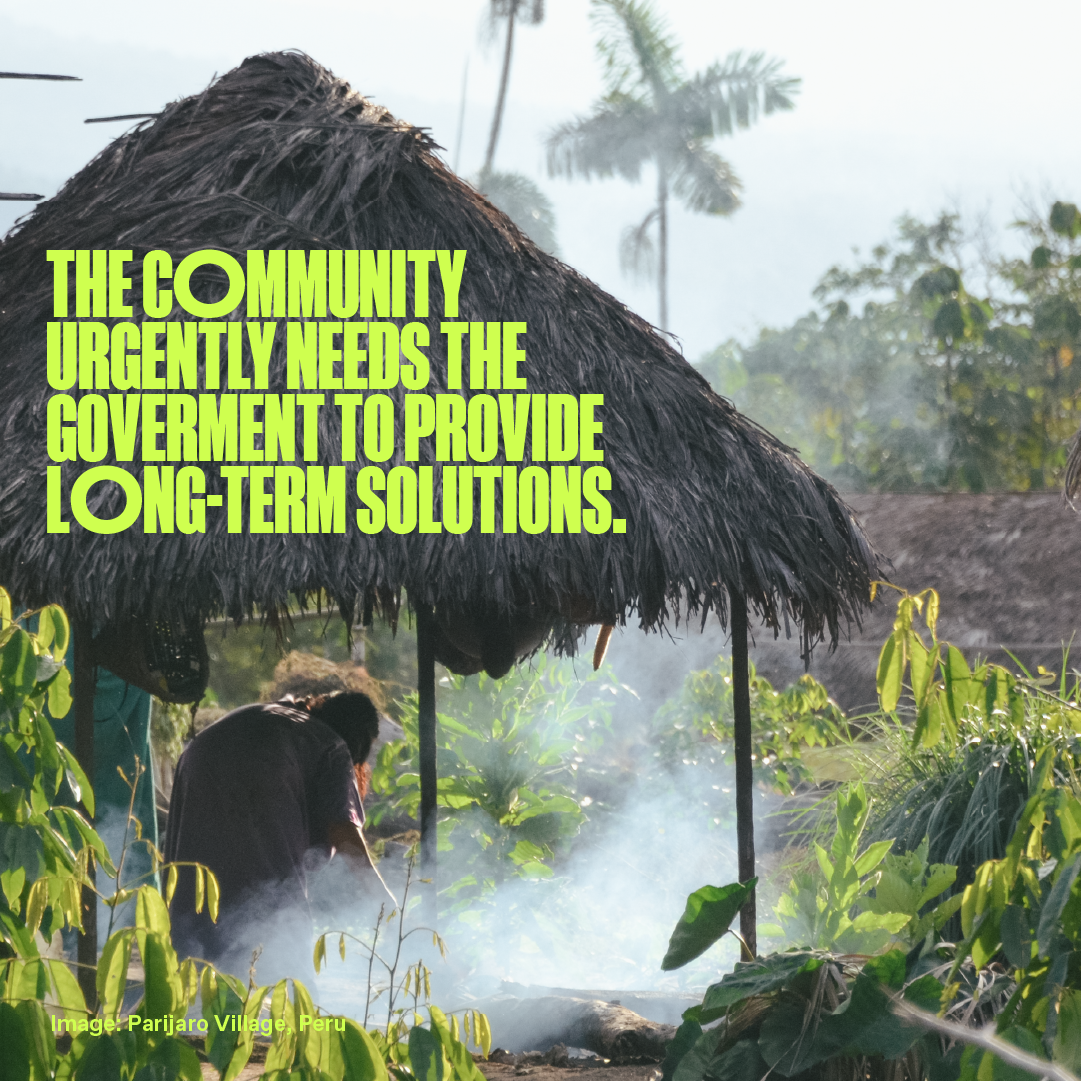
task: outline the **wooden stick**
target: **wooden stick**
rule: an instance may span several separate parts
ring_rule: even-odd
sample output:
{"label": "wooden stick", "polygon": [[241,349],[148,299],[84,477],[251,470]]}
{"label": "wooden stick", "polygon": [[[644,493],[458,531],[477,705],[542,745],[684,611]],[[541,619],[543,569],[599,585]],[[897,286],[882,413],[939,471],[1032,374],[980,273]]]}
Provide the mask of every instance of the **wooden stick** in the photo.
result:
{"label": "wooden stick", "polygon": [[84,124],[98,123],[128,120],[150,118],[154,118],[160,116],[160,112],[154,113],[124,114],[104,117],[90,118],[84,120]]}
{"label": "wooden stick", "polygon": [[[92,631],[88,622],[76,621],[73,628],[74,638],[74,697],[75,755],[90,785],[94,786],[94,700],[96,688],[96,671],[92,659]],[[97,923],[97,898],[90,885],[82,888],[81,911],[83,930],[78,937],[78,978],[88,1009],[93,1013],[96,1009]],[[88,867],[88,875],[93,883],[95,874],[92,855]]]}
{"label": "wooden stick", "polygon": [[994,1055],[1007,1064],[1028,1072],[1040,1078],[1048,1078],[1057,1081],[1081,1081],[1074,1073],[1055,1063],[1041,1059],[1002,1039],[986,1029],[974,1029],[948,1021],[898,998],[893,1001],[893,1010],[898,1017],[925,1030],[935,1032],[958,1042],[978,1047]]}
{"label": "wooden stick", "polygon": [[[738,877],[740,882],[746,882],[755,876],[755,859],[753,809],[753,745],[750,708],[748,650],[748,622],[745,596],[740,593],[730,595],[731,611],[731,634],[735,756],[736,762],[736,794]],[[756,900],[753,892],[740,911],[740,934],[753,958],[756,954]]]}
{"label": "wooden stick", "polygon": [[0,193],[0,201],[41,201],[45,198],[43,195],[34,193]]}
{"label": "wooden stick", "polygon": [[37,80],[60,81],[82,81],[81,77],[77,77],[61,75],[7,72],[0,72],[0,79],[20,79]]}

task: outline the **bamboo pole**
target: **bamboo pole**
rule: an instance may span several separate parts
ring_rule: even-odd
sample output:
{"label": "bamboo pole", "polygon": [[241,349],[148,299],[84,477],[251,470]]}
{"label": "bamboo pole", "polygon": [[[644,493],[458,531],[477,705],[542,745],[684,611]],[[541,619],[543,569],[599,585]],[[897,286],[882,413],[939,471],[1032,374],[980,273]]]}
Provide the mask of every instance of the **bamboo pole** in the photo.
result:
{"label": "bamboo pole", "polygon": [[[92,633],[89,623],[79,621],[74,624],[74,697],[75,753],[91,787],[94,783],[94,701],[96,686],[96,673],[92,658]],[[82,888],[81,911],[83,930],[78,937],[78,980],[88,1007],[93,1012],[96,1008],[97,923],[97,898],[91,885]],[[87,870],[90,880],[94,882],[95,873],[91,855]]]}
{"label": "bamboo pole", "polygon": [[427,889],[428,921],[433,923],[436,916],[435,908],[437,857],[437,816],[436,709],[435,686],[435,635],[433,611],[431,605],[418,605],[416,611],[417,620],[419,769],[421,794],[420,813],[421,844],[420,849],[420,864],[423,877],[430,880]]}
{"label": "bamboo pole", "polygon": [[[753,808],[753,742],[751,728],[748,647],[748,621],[745,595],[738,593],[731,596],[731,632],[735,754],[736,762],[736,790],[738,877],[741,883],[755,877],[755,862]],[[740,932],[752,956],[756,956],[756,900],[753,892],[740,912]]]}

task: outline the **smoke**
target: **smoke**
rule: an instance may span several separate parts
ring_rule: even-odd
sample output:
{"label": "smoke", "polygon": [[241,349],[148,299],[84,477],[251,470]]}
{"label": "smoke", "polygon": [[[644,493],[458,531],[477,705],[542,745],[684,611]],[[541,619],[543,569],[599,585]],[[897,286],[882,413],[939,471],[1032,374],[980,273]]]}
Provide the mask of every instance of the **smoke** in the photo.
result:
{"label": "smoke", "polygon": [[[505,860],[502,868],[478,862],[465,837],[492,831],[493,823],[479,810],[467,814],[437,854],[438,930],[448,948],[445,960],[424,923],[423,884],[415,867],[403,930],[408,936],[398,949],[399,920],[381,888],[338,857],[309,874],[309,907],[284,908],[273,890],[253,899],[236,922],[235,948],[222,963],[246,981],[253,950],[262,949],[255,966],[258,984],[289,973],[307,982],[321,1008],[380,1025],[388,1020],[390,974],[384,965],[396,965],[393,981],[400,988],[408,968],[419,963],[430,971],[431,1000],[442,1008],[480,1008],[496,995],[534,996],[545,988],[619,1000],[654,1020],[678,1023],[679,1013],[738,960],[738,942],[728,935],[689,966],[666,974],[659,966],[689,893],[707,884],[720,886],[737,880],[733,771],[722,753],[661,766],[642,719],[680,688],[684,673],[717,657],[718,635],[695,635],[685,643],[627,634],[612,650],[621,679],[629,677],[639,697],[613,719],[613,740],[625,758],[608,774],[604,799],[582,801],[589,820],[552,863],[552,877],[519,877]],[[379,868],[394,896],[402,899],[410,869],[404,846],[388,844]],[[777,802],[765,792],[755,791],[756,831],[760,851],[767,849],[777,828],[767,816]],[[325,966],[316,977],[309,960],[316,936],[328,932]],[[416,984],[411,980],[409,997],[396,991],[394,1008],[413,1007]],[[514,1046],[513,1033],[495,1032],[501,1046]],[[339,955],[339,936],[345,933],[345,960]]]}
{"label": "smoke", "polygon": [[[431,972],[432,1001],[447,1009],[477,1005],[503,992],[529,997],[543,987],[608,999],[620,991],[651,992],[663,998],[637,1009],[655,1020],[678,1023],[678,1013],[739,959],[736,941],[728,935],[698,960],[676,972],[662,973],[660,964],[688,894],[706,884],[723,885],[736,879],[732,770],[723,766],[706,772],[700,767],[684,767],[667,792],[641,782],[628,790],[620,808],[589,827],[550,879],[507,878],[479,899],[464,904],[456,900],[456,890],[475,873],[455,850],[440,852],[437,872],[440,916],[437,926],[448,948],[445,960],[423,924],[422,884],[415,869],[403,943],[394,979],[400,985],[408,968],[420,962]],[[253,948],[263,951],[256,963],[256,980],[263,985],[289,973],[307,982],[322,1008],[384,1025],[387,1019],[389,974],[379,959],[369,968],[369,954],[357,940],[372,945],[381,904],[385,910],[375,950],[390,965],[398,951],[399,920],[375,882],[358,875],[345,860],[336,858],[309,878],[310,910],[282,908],[272,890],[253,900],[235,923],[235,947],[223,961],[225,968],[247,979]],[[392,845],[379,867],[395,897],[402,898],[409,867],[402,848]],[[325,969],[316,978],[310,960],[314,935],[328,932]],[[708,818],[699,798],[703,788],[714,797],[716,814]],[[395,1007],[413,1006],[413,996],[397,994]],[[513,1034],[496,1032],[502,1046],[514,1045]],[[340,933],[346,934],[344,962],[338,951]],[[760,821],[760,841],[770,824]]]}

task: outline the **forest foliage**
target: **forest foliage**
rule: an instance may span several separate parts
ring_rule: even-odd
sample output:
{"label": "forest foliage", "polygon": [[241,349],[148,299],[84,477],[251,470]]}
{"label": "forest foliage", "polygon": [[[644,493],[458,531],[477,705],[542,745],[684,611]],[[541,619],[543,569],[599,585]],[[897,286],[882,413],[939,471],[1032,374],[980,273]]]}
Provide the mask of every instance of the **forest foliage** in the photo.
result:
{"label": "forest foliage", "polygon": [[1069,444],[1081,421],[1081,363],[1073,363],[1081,345],[1081,213],[1073,203],[1056,202],[1045,216],[1033,212],[1015,224],[1027,255],[1012,258],[980,250],[958,214],[946,212],[930,223],[902,217],[893,240],[875,247],[868,260],[829,269],[813,291],[819,307],[785,329],[764,331],[749,345],[727,342],[701,361],[701,369],[719,391],[733,398],[739,408],[799,450],[806,461],[847,490],[918,491],[1042,490],[1062,484]]}

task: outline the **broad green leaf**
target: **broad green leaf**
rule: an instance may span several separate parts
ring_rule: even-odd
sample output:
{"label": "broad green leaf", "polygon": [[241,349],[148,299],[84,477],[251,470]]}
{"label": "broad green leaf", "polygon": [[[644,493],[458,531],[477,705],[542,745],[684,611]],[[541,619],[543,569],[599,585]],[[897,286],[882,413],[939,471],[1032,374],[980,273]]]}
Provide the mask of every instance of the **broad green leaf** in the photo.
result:
{"label": "broad green leaf", "polygon": [[947,647],[947,660],[945,666],[945,690],[950,713],[955,723],[960,721],[964,714],[964,708],[968,703],[971,690],[971,672],[963,655],[957,647],[951,644]]}
{"label": "broad green leaf", "polygon": [[84,996],[76,978],[66,963],[52,959],[49,963],[55,1001],[57,1006],[66,1018],[75,1019],[86,1016],[86,1005]]}
{"label": "broad green leaf", "polygon": [[903,642],[893,633],[885,642],[881,651],[876,674],[876,689],[879,696],[881,707],[885,712],[891,712],[896,709],[900,697],[904,664]]}
{"label": "broad green leaf", "polygon": [[270,1017],[274,1020],[284,1020],[287,1028],[280,1031],[276,1030],[267,1056],[266,1065],[267,1072],[279,1069],[288,1071],[292,1067],[295,1056],[297,1033],[292,1012],[289,1008],[287,981],[283,979],[275,985],[271,997]]}
{"label": "broad green leaf", "polygon": [[168,1015],[176,1015],[184,1004],[184,990],[180,980],[176,955],[167,933],[163,935],[155,932],[147,932],[138,936],[145,976],[144,1008],[148,1017],[164,1017]]}
{"label": "broad green leaf", "polygon": [[106,942],[97,967],[96,984],[103,1016],[116,1018],[122,1006],[132,951],[132,942],[135,932],[129,928],[113,933]]}
{"label": "broad green leaf", "polygon": [[[702,1035],[702,1026],[695,1017],[687,1016],[699,1009],[694,1006],[684,1017],[673,1038],[666,1044],[664,1060],[662,1066],[662,1081],[672,1081],[674,1073],[686,1055],[690,1052]],[[698,1078],[691,1077],[686,1081],[699,1081]]]}
{"label": "broad green leaf", "polygon": [[[671,1075],[672,1081],[703,1081],[710,1069],[720,1035],[715,1031],[701,1032],[700,1026],[697,1026],[699,1034],[690,1047],[682,1055]],[[670,1075],[664,1073],[665,1079]],[[689,1023],[684,1021],[685,1027]],[[665,1061],[667,1067],[667,1057]]]}
{"label": "broad green leaf", "polygon": [[30,636],[20,627],[16,627],[13,633],[0,652],[0,688],[9,706],[13,708],[33,691],[36,680],[36,658]]}
{"label": "broad green leaf", "polygon": [[24,1029],[29,1036],[28,1043],[30,1054],[31,1077],[38,1081],[45,1081],[52,1076],[56,1050],[55,1038],[52,1031],[50,1018],[40,1001],[21,1001],[16,1006],[16,1011],[22,1021]]}
{"label": "broad green leaf", "polygon": [[169,1037],[153,1047],[147,1056],[146,1065],[134,1077],[141,1081],[203,1081],[199,1060],[194,1048],[185,1042],[174,1037]]}
{"label": "broad green leaf", "polygon": [[1058,1026],[1053,1047],[1052,1060],[1081,1077],[1081,990],[1068,989],[1063,991],[1059,999],[1059,1011]]}
{"label": "broad green leaf", "polygon": [[23,958],[35,958],[40,955],[33,938],[28,932],[22,920],[4,903],[0,901],[0,937],[14,949],[17,956]]}
{"label": "broad green leaf", "polygon": [[824,962],[813,953],[804,951],[768,955],[751,962],[737,962],[732,973],[726,975],[717,983],[710,986],[705,993],[701,1009],[702,1024],[718,1018],[730,1007],[746,998],[780,989],[797,975],[815,970]]}
{"label": "broad green leaf", "polygon": [[892,839],[874,843],[862,854],[855,860],[855,871],[861,879],[870,874],[882,861],[888,854],[894,843]]}
{"label": "broad green leaf", "polygon": [[1024,908],[1018,905],[1009,904],[1004,907],[999,923],[999,929],[1003,951],[1011,966],[1017,969],[1027,968],[1031,960],[1032,937],[1028,921],[1028,914]]}
{"label": "broad green leaf", "polygon": [[1081,850],[1059,867],[1057,879],[1042,907],[1037,934],[1039,953],[1046,957],[1050,951],[1052,939],[1061,928],[1062,915],[1070,896],[1075,882],[1081,869]]}
{"label": "broad green leaf", "polygon": [[66,656],[70,641],[70,624],[66,613],[63,608],[57,605],[48,605],[44,611],[49,613],[53,627],[54,637],[53,647],[51,651],[58,660],[62,660]]}
{"label": "broad green leaf", "polygon": [[61,667],[49,685],[48,690],[47,702],[50,715],[54,718],[62,718],[66,716],[72,706],[72,699],[70,691],[71,677],[67,668]]}
{"label": "broad green leaf", "polygon": [[389,1075],[383,1057],[366,1031],[355,1020],[347,1019],[344,1033],[340,1037],[342,1058],[345,1066],[345,1076],[352,1081],[389,1081]]}
{"label": "broad green leaf", "polygon": [[[222,1081],[233,1081],[239,1076],[251,1057],[254,1042],[255,1032],[249,1028],[238,1034],[235,1048],[222,1077]],[[243,1016],[250,1022],[256,1020],[261,1012],[269,988],[265,987],[251,988],[243,1007]]]}
{"label": "broad green leaf", "polygon": [[922,705],[935,670],[934,660],[918,634],[914,631],[909,631],[907,635],[907,649],[910,667],[910,676],[914,700],[918,708]]}
{"label": "broad green leaf", "polygon": [[85,773],[75,756],[62,743],[58,743],[57,747],[65,768],[68,782],[76,802],[82,802],[88,813],[93,816],[95,812],[93,792]]}
{"label": "broad green leaf", "polygon": [[0,1002],[0,1047],[4,1048],[0,1056],[0,1081],[30,1081],[31,1049],[29,1035],[26,1030],[23,1021],[15,1007],[5,1002]]}
{"label": "broad green leaf", "polygon": [[444,1073],[444,1064],[442,1044],[436,1035],[420,1025],[416,1025],[410,1031],[408,1039],[409,1060],[413,1076],[417,1081],[443,1081]]}
{"label": "broad green leaf", "polygon": [[936,864],[929,867],[927,881],[920,895],[916,908],[922,908],[927,902],[940,895],[956,881],[957,869],[954,865]]}
{"label": "broad green leaf", "polygon": [[669,971],[683,966],[703,953],[726,933],[731,923],[755,888],[757,878],[743,884],[733,883],[724,887],[704,886],[688,897],[685,911],[673,931],[666,954],[661,965],[662,970]]}

